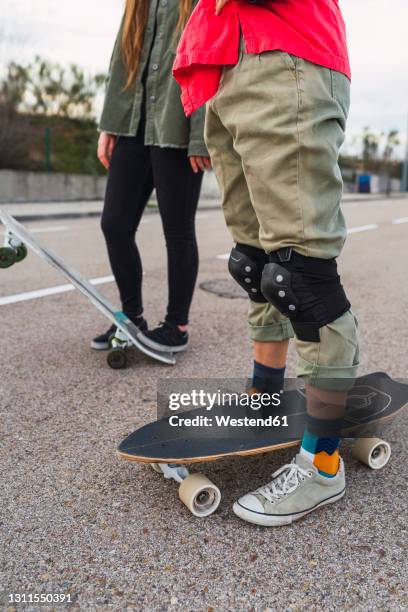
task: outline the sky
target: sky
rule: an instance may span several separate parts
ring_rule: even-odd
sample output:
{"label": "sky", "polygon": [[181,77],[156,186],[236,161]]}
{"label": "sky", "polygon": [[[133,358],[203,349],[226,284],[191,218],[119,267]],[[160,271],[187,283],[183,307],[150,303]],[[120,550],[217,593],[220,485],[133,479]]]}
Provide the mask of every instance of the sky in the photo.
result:
{"label": "sky", "polygon": [[[353,152],[355,138],[366,125],[379,132],[397,128],[404,140],[407,129],[408,108],[408,0],[339,0],[347,26],[349,46],[353,74],[352,99],[346,148]],[[107,70],[114,39],[123,9],[123,0],[13,0],[0,0],[0,68],[12,59],[23,63],[38,54],[52,60],[62,62],[75,62],[94,72]]]}

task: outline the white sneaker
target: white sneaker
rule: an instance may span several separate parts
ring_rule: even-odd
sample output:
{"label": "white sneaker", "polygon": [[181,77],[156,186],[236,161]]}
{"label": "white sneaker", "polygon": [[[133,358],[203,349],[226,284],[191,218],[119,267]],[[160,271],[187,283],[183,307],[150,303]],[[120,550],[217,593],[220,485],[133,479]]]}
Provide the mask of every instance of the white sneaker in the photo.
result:
{"label": "white sneaker", "polygon": [[240,498],[233,506],[233,510],[236,515],[246,521],[263,526],[278,526],[290,524],[316,509],[327,504],[334,503],[343,497],[345,493],[345,471],[342,459],[340,459],[340,467],[336,476],[329,478],[321,475],[316,468],[309,460],[299,453],[290,464],[286,464],[272,475],[272,481],[259,489]]}

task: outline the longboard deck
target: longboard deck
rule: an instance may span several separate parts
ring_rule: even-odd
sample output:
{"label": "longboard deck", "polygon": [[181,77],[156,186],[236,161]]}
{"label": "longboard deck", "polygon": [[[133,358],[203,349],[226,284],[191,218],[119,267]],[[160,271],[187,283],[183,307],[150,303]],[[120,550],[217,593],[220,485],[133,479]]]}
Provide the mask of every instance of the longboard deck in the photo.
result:
{"label": "longboard deck", "polygon": [[[118,448],[118,454],[123,459],[141,462],[185,464],[206,461],[212,461],[228,456],[242,456],[259,454],[297,445],[303,432],[306,412],[305,395],[301,390],[285,391],[284,401],[278,411],[272,407],[262,413],[262,418],[278,414],[286,414],[291,424],[289,433],[284,432],[282,427],[274,428],[269,426],[241,427],[230,426],[220,427],[215,424],[216,417],[232,416],[232,408],[216,407],[209,413],[205,408],[195,409],[179,415],[188,418],[212,416],[213,426],[172,426],[169,421],[169,416],[141,427],[122,441]],[[343,437],[375,437],[376,428],[402,411],[408,404],[408,385],[392,380],[387,374],[379,372],[358,378],[348,396],[346,414],[344,421]],[[240,419],[246,416],[255,418],[261,415],[248,408],[236,406],[232,417]]]}
{"label": "longboard deck", "polygon": [[124,313],[116,310],[114,306],[86,279],[78,272],[68,265],[57,255],[50,249],[42,245],[31,233],[31,232],[5,211],[0,208],[0,219],[5,227],[14,235],[33,250],[39,257],[55,268],[77,289],[101,312],[122,331],[131,344],[136,347],[139,351],[156,360],[169,365],[174,365],[177,361],[172,353],[157,351],[145,346],[138,338],[139,331],[132,321],[130,321]]}

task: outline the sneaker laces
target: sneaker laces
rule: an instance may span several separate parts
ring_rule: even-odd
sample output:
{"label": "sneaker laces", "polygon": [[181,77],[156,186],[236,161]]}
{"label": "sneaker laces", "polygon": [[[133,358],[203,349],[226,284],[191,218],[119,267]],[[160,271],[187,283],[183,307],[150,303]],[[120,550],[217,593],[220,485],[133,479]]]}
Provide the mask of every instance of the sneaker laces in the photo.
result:
{"label": "sneaker laces", "polygon": [[273,503],[278,500],[294,491],[306,477],[311,477],[311,470],[305,469],[297,465],[294,458],[290,464],[286,464],[272,474],[272,481],[256,490],[255,493],[261,495],[266,498],[269,502]]}

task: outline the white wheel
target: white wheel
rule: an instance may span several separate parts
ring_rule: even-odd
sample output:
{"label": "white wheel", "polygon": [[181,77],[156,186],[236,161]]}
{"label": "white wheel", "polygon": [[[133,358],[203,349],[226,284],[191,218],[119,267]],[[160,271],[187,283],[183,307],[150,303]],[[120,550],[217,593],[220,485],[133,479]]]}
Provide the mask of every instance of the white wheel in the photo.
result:
{"label": "white wheel", "polygon": [[221,500],[221,494],[219,489],[203,474],[196,473],[188,475],[181,483],[179,489],[179,496],[181,500],[193,514],[198,517],[205,517],[215,512],[218,507]]}
{"label": "white wheel", "polygon": [[386,441],[376,438],[358,438],[353,446],[352,451],[353,456],[361,462],[371,468],[376,470],[384,467],[389,461],[391,454],[391,447]]}
{"label": "white wheel", "polygon": [[163,474],[162,470],[159,464],[157,463],[150,463],[151,468],[156,472],[162,474]]}

